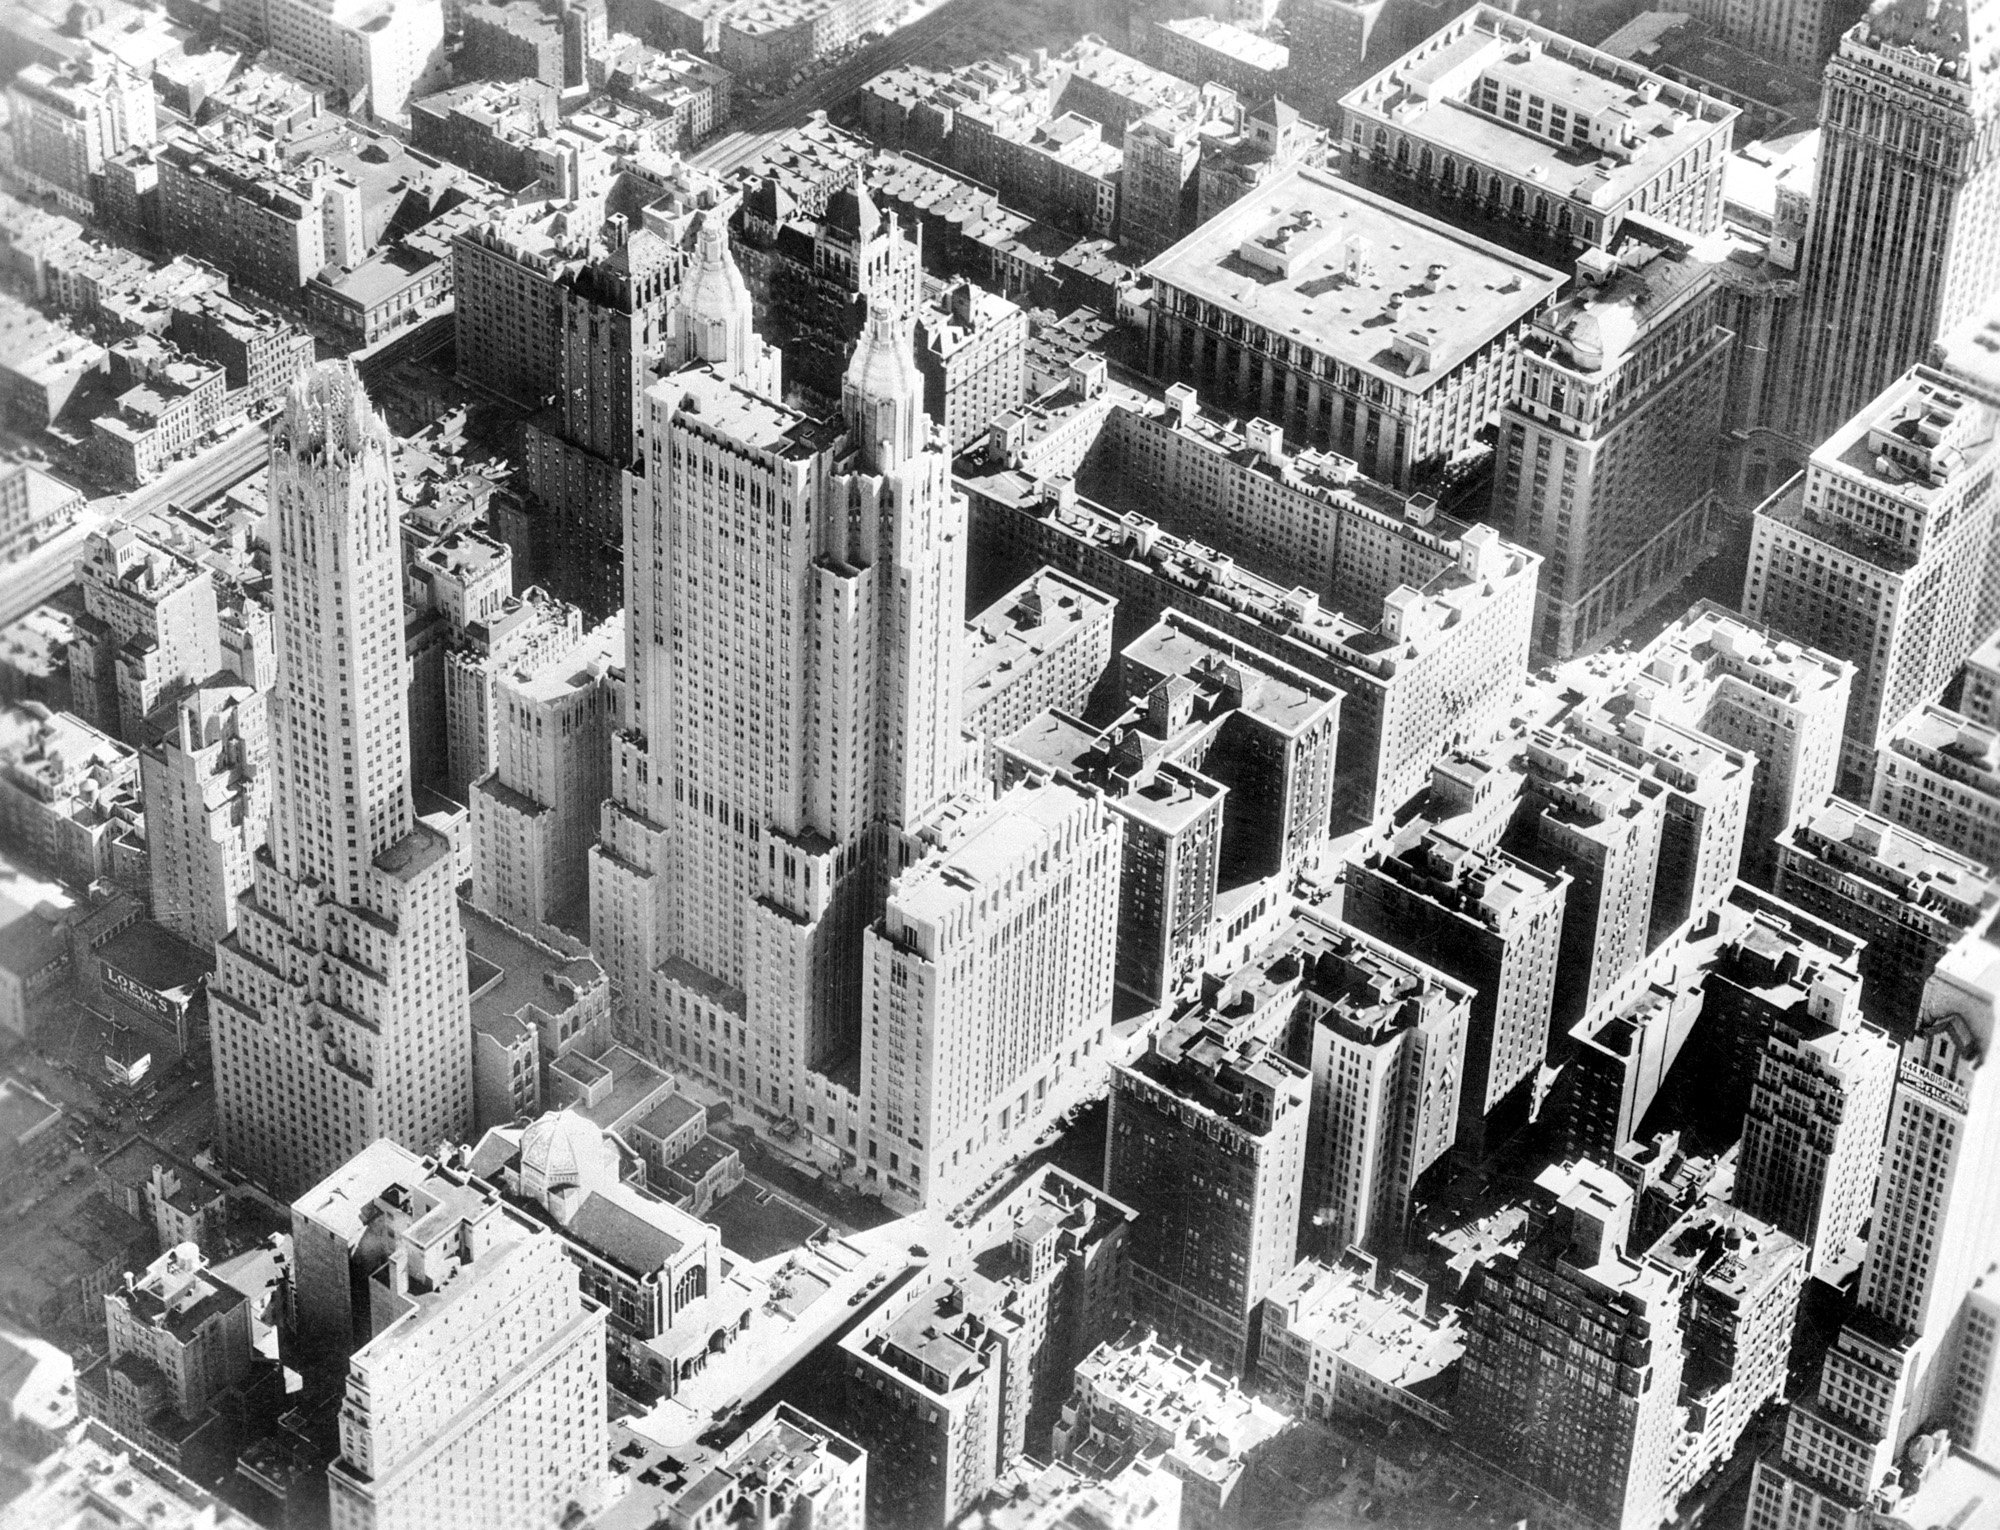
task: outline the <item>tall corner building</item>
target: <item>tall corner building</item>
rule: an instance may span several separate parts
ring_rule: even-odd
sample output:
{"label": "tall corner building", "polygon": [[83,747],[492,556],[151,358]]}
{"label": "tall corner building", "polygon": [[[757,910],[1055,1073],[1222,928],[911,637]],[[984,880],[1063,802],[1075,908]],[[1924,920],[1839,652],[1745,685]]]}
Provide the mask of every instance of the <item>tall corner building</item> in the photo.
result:
{"label": "tall corner building", "polygon": [[1798,329],[1791,433],[1808,448],[1816,446],[1926,352],[1936,338],[1980,309],[2000,283],[2000,41],[2000,5],[1991,0],[1875,0],[1865,17],[1843,35],[1824,75],[1817,174],[1801,269],[1804,306]]}
{"label": "tall corner building", "polygon": [[1893,380],[1814,450],[1807,471],[1756,509],[1741,607],[1747,618],[1854,664],[1855,671],[1841,749],[1840,787],[1857,799],[1866,797],[1883,746],[1910,711],[1937,696],[2000,616],[2000,547],[1995,546],[1995,431],[2000,413],[1928,367],[1916,366]]}
{"label": "tall corner building", "polygon": [[[1986,928],[1967,933],[1939,964],[1926,987],[1916,1032],[1902,1044],[1856,1307],[1826,1357],[1817,1394],[1791,1404],[1781,1449],[1757,1464],[1746,1523],[1753,1530],[1858,1530],[1881,1523],[1978,1523],[1955,1512],[1964,1492],[1952,1482],[1960,1456],[1972,1456],[1985,1483],[1999,1467],[1988,1417],[1992,1399],[1990,1270],[1995,1260],[1994,1227],[2000,1220],[2000,1068],[1993,1059],[2000,1023],[2000,947]],[[1943,1462],[1930,1435],[1947,1430],[1957,1451]]]}
{"label": "tall corner building", "polygon": [[402,557],[389,434],[349,364],[328,362],[308,370],[293,384],[271,438],[269,491],[275,552],[274,629],[278,674],[267,705],[273,775],[271,832],[238,905],[235,932],[219,942],[210,1000],[220,1146],[229,1165],[279,1195],[297,1193],[384,1136],[419,1151],[465,1140],[471,1125],[471,1033],[453,848],[443,834],[417,820],[411,803],[402,621]]}
{"label": "tall corner building", "polygon": [[310,1240],[299,1280],[307,1314],[348,1322],[346,1384],[339,1415],[339,1454],[327,1470],[330,1530],[475,1530],[576,1525],[603,1506],[608,1487],[604,1308],[585,1297],[561,1236],[503,1200],[495,1188],[438,1159],[419,1160],[385,1143],[372,1145],[308,1192],[294,1207],[294,1231]]}

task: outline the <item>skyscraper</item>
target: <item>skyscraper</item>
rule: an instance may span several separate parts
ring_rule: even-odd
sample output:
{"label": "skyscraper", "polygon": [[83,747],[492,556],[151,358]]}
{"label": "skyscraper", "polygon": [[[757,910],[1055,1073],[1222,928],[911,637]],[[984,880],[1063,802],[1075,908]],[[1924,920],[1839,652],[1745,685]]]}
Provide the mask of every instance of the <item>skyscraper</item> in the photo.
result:
{"label": "skyscraper", "polygon": [[1519,1254],[1505,1254],[1481,1275],[1466,1316],[1467,1345],[1456,1408],[1456,1437],[1467,1450],[1570,1505],[1591,1525],[1626,1527],[1657,1523],[1669,1501],[1669,1470],[1681,1429],[1676,1407],[1684,1363],[1679,1281],[1665,1269],[1627,1250],[1634,1197],[1630,1186],[1599,1164],[1588,1161],[1549,1167],[1539,1176],[1529,1235]]}
{"label": "skyscraper", "polygon": [[356,1330],[339,1417],[340,1453],[327,1472],[332,1530],[429,1530],[449,1526],[544,1526],[575,1524],[602,1506],[608,1478],[604,1308],[586,1299],[559,1237],[470,1175],[434,1160],[398,1163],[395,1151],[377,1145],[307,1197],[322,1207],[341,1201],[366,1234],[347,1275],[356,1285]]}
{"label": "skyscraper", "polygon": [[1840,779],[1843,791],[1865,797],[1881,749],[1901,719],[1924,701],[1935,699],[2000,616],[2000,581],[1995,578],[1993,466],[1996,411],[1928,367],[1916,366],[1894,380],[1814,451],[1806,472],[1756,510],[1741,606],[1747,618],[1854,663],[1856,671],[1845,723]]}
{"label": "skyscraper", "polygon": [[1819,443],[1926,352],[1934,339],[1977,310],[1999,285],[2000,141],[1992,132],[2000,107],[2000,8],[1989,0],[1875,0],[1866,17],[1843,35],[1825,73],[1817,176],[1801,271],[1803,291],[1790,432],[1809,448]]}
{"label": "skyscraper", "polygon": [[642,459],[627,505],[627,691],[600,843],[592,858],[592,941],[620,994],[625,1033],[767,1119],[794,1118],[815,1134],[822,1159],[849,1169],[886,1160],[888,1146],[861,1106],[863,929],[882,912],[890,878],[922,856],[915,832],[942,809],[962,780],[959,650],[965,583],[964,502],[951,491],[948,454],[926,421],[907,320],[878,304],[849,366],[838,419],[815,421],[777,402],[777,356],[753,332],[751,300],[718,216],[710,216],[669,314],[669,352],[682,363],[647,392]]}
{"label": "skyscraper", "polygon": [[228,1164],[280,1194],[295,1193],[383,1136],[419,1150],[467,1137],[471,1123],[471,1044],[464,943],[455,900],[456,860],[446,834],[416,819],[410,794],[401,606],[402,559],[390,437],[349,364],[328,362],[300,374],[271,437],[270,476],[278,678],[268,700],[273,779],[271,839],[238,906],[236,931],[218,944],[210,1001],[220,1146]]}
{"label": "skyscraper", "polygon": [[1294,1259],[1305,1177],[1311,1089],[1307,1074],[1266,1041],[1198,1011],[1155,1039],[1147,1055],[1113,1069],[1105,1177],[1106,1191],[1139,1212],[1129,1239],[1132,1311],[1137,1319],[1157,1326],[1162,1336],[1233,1374],[1244,1374],[1256,1362],[1258,1306]]}
{"label": "skyscraper", "polygon": [[2000,1071],[1993,1054],[2000,1008],[2000,945],[1985,928],[1968,933],[1942,960],[1925,989],[1916,1031],[1903,1045],[1856,1309],[1825,1359],[1818,1395],[1792,1404],[1780,1455],[1758,1463],[1747,1524],[1841,1530],[1877,1523],[1875,1506],[1901,1523],[1948,1523],[1952,1516],[1901,1510],[1895,1499],[1921,1490],[1938,1451],[1918,1435],[1946,1427],[1960,1448],[1991,1451],[1991,1440],[1972,1413],[1981,1389],[1967,1386],[1991,1311],[1977,1284],[1993,1261],[1993,1229],[2000,1216]]}

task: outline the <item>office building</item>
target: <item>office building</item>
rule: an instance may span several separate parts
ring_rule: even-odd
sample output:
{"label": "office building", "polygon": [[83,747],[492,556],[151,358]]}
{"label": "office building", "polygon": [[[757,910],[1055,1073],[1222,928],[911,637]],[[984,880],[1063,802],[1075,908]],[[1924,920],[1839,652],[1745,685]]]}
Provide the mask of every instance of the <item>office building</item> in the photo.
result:
{"label": "office building", "polygon": [[1437,1427],[1449,1427],[1451,1395],[1466,1342],[1458,1311],[1432,1302],[1424,1282],[1401,1270],[1382,1270],[1373,1257],[1350,1249],[1336,1262],[1315,1258],[1302,1259],[1265,1299],[1262,1311],[1258,1382],[1280,1395],[1287,1409],[1316,1422],[1360,1418],[1392,1423],[1405,1415]]}
{"label": "office building", "polygon": [[[533,671],[572,649],[583,640],[579,609],[533,586],[518,595],[509,593],[494,610],[459,627],[441,655],[441,708],[444,735],[443,768],[436,778],[448,798],[465,802],[470,784],[486,775],[494,762],[499,718],[498,688],[507,676]],[[413,686],[412,720],[433,713],[433,707],[420,702]]]}
{"label": "office building", "polygon": [[1160,399],[1124,396],[1115,403],[1079,471],[1080,488],[1113,508],[1149,515],[1168,532],[1203,544],[1284,588],[1306,587],[1332,610],[1358,614],[1375,611],[1399,585],[1420,588],[1453,565],[1470,524],[1441,512],[1433,496],[1392,490],[1364,475],[1352,460],[1330,452],[1288,447],[1281,429],[1265,420],[1241,422],[1200,406],[1193,388],[1183,383],[1169,386]]}
{"label": "office building", "polygon": [[80,718],[138,748],[147,741],[145,721],[176,688],[208,679],[221,665],[215,575],[185,548],[170,545],[143,526],[118,525],[92,534],[77,568],[86,613],[77,619],[69,652],[72,708]]}
{"label": "office building", "polygon": [[[1925,987],[1919,1020],[1902,1045],[1856,1307],[1825,1358],[1817,1394],[1791,1404],[1782,1447],[1756,1464],[1746,1524],[1762,1527],[1805,1524],[1859,1530],[1881,1512],[1911,1523],[1947,1523],[1953,1513],[1975,1515],[1955,1491],[1948,1506],[1938,1503],[1937,1475],[1952,1473],[1972,1446],[1988,1452],[1977,1461],[1991,1482],[1990,1436],[1975,1413],[1990,1335],[1991,1300],[1978,1285],[1992,1264],[1992,1229],[2000,1211],[2000,1073],[1992,1064],[2000,951],[1984,930],[1969,932],[1948,952]],[[1948,1429],[1949,1443],[1930,1434]]]}
{"label": "office building", "polygon": [[2000,630],[1990,634],[1967,656],[1961,671],[1955,701],[1956,708],[1973,721],[1984,726],[2000,728]]}
{"label": "office building", "polygon": [[237,900],[252,885],[254,856],[266,843],[270,819],[271,766],[265,692],[239,682],[233,672],[223,671],[173,700],[160,718],[165,727],[139,754],[139,772],[146,812],[152,918],[191,945],[205,950],[227,937],[235,925]]}
{"label": "office building", "polygon": [[1454,1145],[1462,1156],[1481,1152],[1492,1116],[1539,1067],[1547,1049],[1547,1018],[1552,1005],[1568,881],[1565,871],[1546,872],[1506,854],[1465,844],[1419,816],[1389,844],[1347,865],[1343,917],[1355,927],[1471,989]]}
{"label": "office building", "polygon": [[1312,1087],[1300,1241],[1332,1254],[1352,1247],[1394,1251],[1402,1246],[1415,1185],[1451,1148],[1457,1124],[1471,993],[1466,987],[1349,927],[1302,912],[1257,957],[1261,974],[1238,973],[1224,986],[1214,1002],[1226,1014],[1232,1001],[1263,1011],[1279,994],[1259,991],[1289,966],[1297,971],[1287,1041],[1291,1056],[1309,1069]]}
{"label": "office building", "polygon": [[1334,808],[1345,816],[1370,822],[1395,810],[1423,789],[1433,762],[1464,744],[1489,737],[1504,723],[1526,669],[1540,557],[1505,541],[1488,526],[1473,526],[1458,539],[1453,563],[1421,584],[1396,586],[1368,613],[1347,616],[1328,609],[1307,589],[1288,589],[1199,542],[1168,534],[1150,517],[1110,509],[1007,470],[956,479],[970,501],[974,567],[1000,588],[1042,565],[1056,566],[1119,600],[1118,636],[1137,635],[1172,609],[1341,691]]}
{"label": "office building", "polygon": [[441,85],[446,74],[444,8],[440,0],[231,0],[221,13],[224,29],[256,46],[269,49],[281,63],[315,83],[333,88],[350,109],[362,109],[385,122],[407,119],[409,102]]}
{"label": "office building", "polygon": [[1520,774],[1521,804],[1509,823],[1503,845],[1510,853],[1549,874],[1565,872],[1570,876],[1559,951],[1555,1003],[1551,1013],[1550,1045],[1558,1051],[1569,1027],[1617,985],[1647,952],[1666,812],[1666,791],[1658,781],[1588,746],[1541,728],[1530,736],[1514,767]]}
{"label": "office building", "polygon": [[474,866],[473,903],[506,923],[533,933],[561,927],[577,934],[588,930],[588,853],[595,841],[601,804],[610,793],[612,741],[625,645],[623,616],[615,616],[537,663],[499,676],[494,683],[492,769],[472,783],[469,798]]}
{"label": "office building", "polygon": [[158,140],[157,109],[151,82],[144,74],[105,50],[88,46],[66,64],[31,61],[12,78],[7,93],[14,167],[31,189],[53,196],[64,207],[86,218],[93,212],[104,163],[131,148],[145,148]]}
{"label": "office building", "polygon": [[1233,1035],[1227,1027],[1198,1013],[1154,1038],[1145,1057],[1113,1067],[1105,1176],[1106,1191],[1139,1213],[1127,1242],[1131,1268],[1131,1307],[1134,1317],[1231,1375],[1245,1375],[1257,1356],[1257,1305],[1293,1262],[1301,1221],[1311,1100],[1311,1076],[1266,1041]]}
{"label": "office building", "polygon": [[1841,781],[1851,795],[1864,795],[1880,750],[1897,723],[1922,702],[1936,698],[2000,616],[2000,589],[1990,571],[1995,503],[1991,475],[1995,410],[1952,388],[1941,375],[1919,367],[1896,379],[1816,450],[1804,475],[1757,509],[1742,603],[1746,616],[1850,661],[1857,667],[1843,740]]}
{"label": "office building", "polygon": [[1887,737],[1876,765],[1871,810],[1988,867],[2000,865],[2000,731],[1933,702],[1927,702],[1902,720]]}
{"label": "office building", "polygon": [[1635,1193],[1628,1184],[1600,1165],[1586,1161],[1547,1168],[1537,1177],[1528,1235],[1517,1252],[1503,1252],[1484,1268],[1465,1315],[1466,1343],[1456,1407],[1454,1438],[1474,1455],[1558,1500],[1586,1523],[1608,1529],[1653,1523],[1672,1507],[1671,1469],[1681,1427],[1677,1412],[1684,1362],[1679,1279],[1627,1248]]}
{"label": "office building", "polygon": [[[1558,273],[1319,170],[1303,167],[1275,178],[1146,265],[1156,293],[1149,320],[1147,371],[1164,382],[1187,381],[1218,403],[1275,423],[1288,439],[1337,451],[1379,482],[1404,489],[1464,449],[1506,400],[1522,335],[1562,282]],[[1315,297],[1332,281],[1350,284],[1354,295],[1334,313]]]}
{"label": "office building", "polygon": [[1777,894],[1865,941],[1859,963],[1866,1012],[1900,1040],[1915,1017],[1914,1004],[1941,956],[1959,940],[1961,932],[1983,922],[2000,900],[2000,887],[1991,870],[1883,817],[1834,795],[1809,810],[1778,839]]}
{"label": "office building", "polygon": [[183,1446],[208,1422],[212,1407],[246,1378],[253,1360],[250,1298],[212,1273],[206,1259],[192,1243],[169,1247],[139,1275],[129,1274],[102,1299],[108,1353],[78,1377],[78,1402],[85,1415],[100,1420],[174,1466],[183,1465]]}
{"label": "office building", "polygon": [[1700,973],[1681,970],[1668,947],[1594,1003],[1551,1051],[1563,1062],[1540,1118],[1547,1120],[1560,1157],[1589,1157],[1609,1164],[1624,1144],[1635,1139],[1703,1014],[1704,988]]}
{"label": "office building", "polygon": [[1799,262],[1801,295],[1793,342],[1788,433],[1807,451],[1833,435],[1912,365],[1924,359],[1933,341],[1979,311],[2000,284],[1993,258],[1991,224],[2000,204],[2000,161],[1991,142],[1996,109],[1980,3],[1942,8],[1913,4],[1875,5],[1843,34],[1826,68],[1811,213]]}
{"label": "office building", "polygon": [[465,951],[456,908],[457,858],[445,833],[417,819],[412,805],[401,622],[402,562],[390,437],[349,366],[328,362],[295,381],[272,436],[269,471],[279,675],[268,700],[273,764],[270,856],[257,859],[252,888],[238,903],[236,930],[219,945],[209,993],[220,1150],[230,1166],[282,1194],[313,1183],[380,1137],[421,1148],[464,1139],[471,1123],[471,1035],[464,982]]}
{"label": "office building", "polygon": [[1757,1416],[1789,1392],[1793,1341],[1808,1270],[1807,1250],[1799,1240],[1734,1206],[1712,1203],[1690,1209],[1647,1250],[1647,1260],[1678,1278],[1682,1289],[1681,1327],[1686,1358],[1682,1378],[1683,1401],[1688,1407],[1687,1428],[1671,1470],[1669,1492],[1678,1498],[1730,1459]]}
{"label": "office building", "polygon": [[1695,0],[1690,9],[1694,15],[1712,25],[1733,44],[1748,51],[1817,74],[1825,64],[1836,43],[1835,26],[1844,9],[1830,0]]}
{"label": "office building", "polygon": [[1740,865],[1754,779],[1753,756],[1659,712],[1650,688],[1641,683],[1599,703],[1574,710],[1564,721],[1568,733],[1623,764],[1648,773],[1665,790],[1660,855],[1649,919],[1648,950],[1654,949],[1675,932],[1706,920],[1727,902]]}
{"label": "office building", "polygon": [[353,1267],[336,1241],[340,1284],[358,1283],[340,1419],[340,1453],[326,1473],[333,1530],[383,1530],[452,1524],[551,1524],[595,1512],[605,1501],[608,1459],[603,1309],[584,1297],[560,1239],[473,1178],[432,1160],[380,1170],[378,1145],[363,1151],[356,1185],[342,1183],[356,1165],[344,1165],[305,1198],[365,1226],[370,1248]]}
{"label": "office building", "polygon": [[892,1316],[864,1324],[840,1341],[841,1395],[829,1410],[871,1458],[870,1524],[940,1530],[1025,1456],[1042,1459],[1077,1365],[1115,1332],[1128,1210],[1058,1171],[1048,1171],[1008,1199],[991,1234],[963,1267],[918,1287]]}
{"label": "office building", "polygon": [[1178,611],[1170,611],[1120,651],[1115,684],[1132,707],[1119,721],[1122,742],[1202,772],[1227,788],[1220,873],[1226,886],[1304,865],[1318,852],[1330,819],[1341,695],[1334,688]]}
{"label": "office building", "polygon": [[924,406],[928,417],[939,423],[954,457],[985,436],[993,419],[1023,403],[1025,388],[1025,353],[1029,332],[1029,317],[1023,308],[960,277],[933,295],[915,313],[915,357],[925,387]]}
{"label": "office building", "polygon": [[1076,1367],[1073,1390],[1054,1435],[1052,1456],[1101,1480],[1116,1480],[1137,1459],[1154,1455],[1181,1484],[1180,1530],[1212,1530],[1257,1524],[1251,1475],[1256,1462],[1291,1421],[1286,1414],[1242,1390],[1224,1370],[1150,1337],[1136,1336],[1102,1345]]}
{"label": "office building", "polygon": [[1870,1216],[1897,1064],[1897,1048],[1884,1032],[1863,1021],[1854,985],[1828,977],[1811,987],[1803,1010],[1775,1016],[1758,1056],[1748,1110],[1744,1117],[1732,1198],[1735,1204],[1804,1244],[1813,1274],[1839,1267]]}
{"label": "office building", "polygon": [[1059,782],[1015,787],[972,816],[961,837],[893,880],[883,917],[865,935],[860,1099],[882,1135],[881,1151],[871,1139],[862,1178],[892,1206],[955,1205],[989,1175],[991,1165],[1025,1149],[1050,1121],[1080,1101],[1102,1073],[1110,1023],[1122,825],[1098,796]]}
{"label": "office building", "polygon": [[1407,190],[1458,201],[1469,219],[1505,220],[1540,237],[1579,249],[1611,246],[1629,214],[1641,214],[1698,236],[1715,232],[1723,223],[1722,177],[1739,108],[1485,3],[1466,11],[1341,98],[1342,135],[1372,184],[1394,195]]}
{"label": "office building", "polygon": [[1115,601],[1053,569],[1043,569],[1007,593],[968,624],[962,714],[967,730],[993,740],[1005,738],[1050,707],[1080,714],[1111,665]]}
{"label": "office building", "polygon": [[1719,531],[1714,490],[1731,335],[1722,325],[1725,295],[1713,263],[1696,255],[1684,232],[1633,219],[1615,236],[1577,258],[1577,290],[1537,316],[1522,343],[1518,374],[1501,419],[1493,504],[1496,520],[1518,540],[1543,554],[1537,648],[1561,659],[1605,640],[1679,582],[1710,552]]}
{"label": "office building", "polygon": [[1832,791],[1838,776],[1841,728],[1848,709],[1854,665],[1767,628],[1760,628],[1711,601],[1702,601],[1663,630],[1644,651],[1638,673],[1627,687],[1635,710],[1675,721],[1755,758],[1743,835],[1742,872],[1753,880],[1767,884],[1775,868],[1775,838],[1797,817]]}
{"label": "office building", "polygon": [[1116,949],[1117,986],[1154,1008],[1196,979],[1206,948],[1217,892],[1227,790],[1221,783],[1150,748],[1151,735],[1142,728],[1117,725],[1101,732],[1070,713],[1050,710],[997,743],[996,771],[1004,784],[1045,774],[1103,793],[1111,811],[1124,824]]}

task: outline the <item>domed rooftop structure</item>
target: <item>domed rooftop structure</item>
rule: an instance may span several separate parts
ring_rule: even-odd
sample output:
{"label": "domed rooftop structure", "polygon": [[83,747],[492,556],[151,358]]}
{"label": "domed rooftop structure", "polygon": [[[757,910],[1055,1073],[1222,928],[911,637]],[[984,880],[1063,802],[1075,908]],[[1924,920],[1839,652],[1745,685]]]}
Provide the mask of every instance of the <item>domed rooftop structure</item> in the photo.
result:
{"label": "domed rooftop structure", "polygon": [[525,1129],[520,1142],[519,1171],[524,1192],[538,1199],[561,1187],[587,1187],[607,1177],[616,1178],[615,1170],[608,1161],[612,1152],[597,1126],[569,1109],[544,1114]]}

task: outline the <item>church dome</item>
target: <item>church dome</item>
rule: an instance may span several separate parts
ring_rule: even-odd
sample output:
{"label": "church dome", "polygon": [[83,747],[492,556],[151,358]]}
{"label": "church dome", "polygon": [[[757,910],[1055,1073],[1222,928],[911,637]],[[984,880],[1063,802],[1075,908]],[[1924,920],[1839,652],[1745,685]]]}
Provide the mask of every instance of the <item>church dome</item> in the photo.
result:
{"label": "church dome", "polygon": [[525,1129],[520,1143],[520,1173],[524,1189],[537,1196],[565,1186],[583,1186],[599,1178],[603,1170],[606,1145],[601,1133],[592,1123],[568,1109],[543,1115]]}

